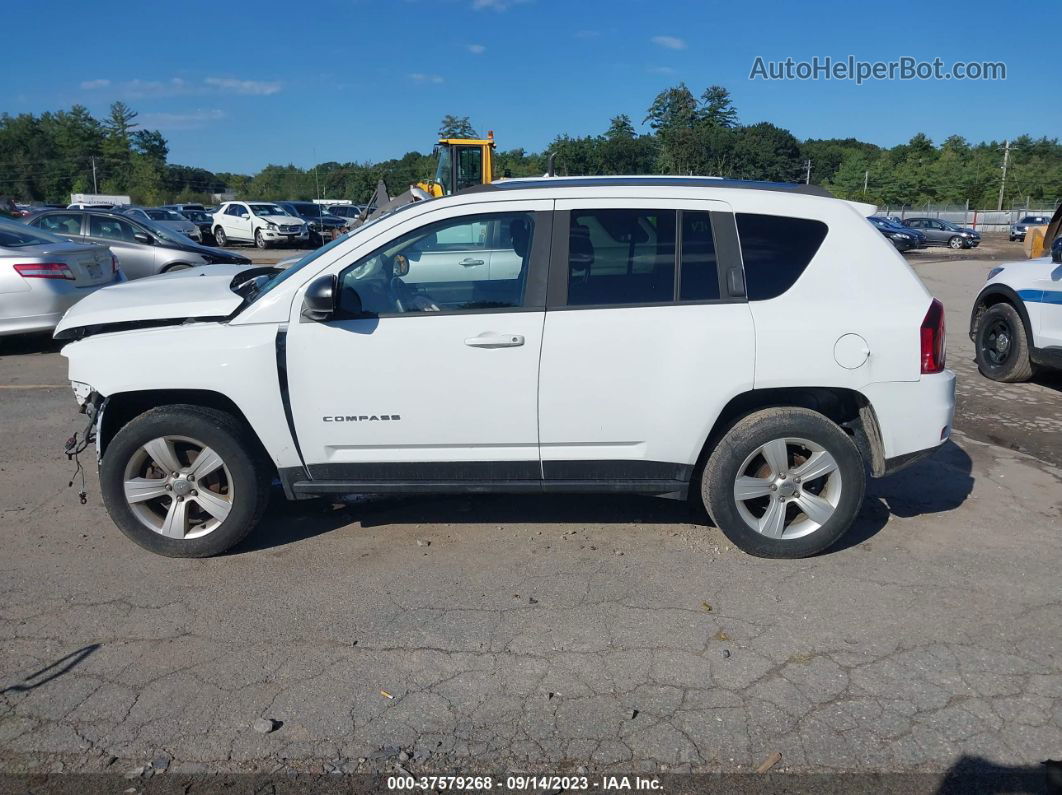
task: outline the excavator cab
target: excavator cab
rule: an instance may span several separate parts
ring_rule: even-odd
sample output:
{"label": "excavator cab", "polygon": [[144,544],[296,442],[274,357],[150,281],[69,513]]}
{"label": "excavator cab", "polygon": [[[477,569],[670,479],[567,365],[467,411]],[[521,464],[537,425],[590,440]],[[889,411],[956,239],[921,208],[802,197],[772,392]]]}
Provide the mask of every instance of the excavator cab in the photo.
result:
{"label": "excavator cab", "polygon": [[440,139],[435,150],[438,158],[436,172],[433,181],[421,183],[417,186],[433,197],[438,197],[451,194],[471,186],[491,183],[493,178],[493,153],[495,145],[493,131],[489,131],[486,139]]}

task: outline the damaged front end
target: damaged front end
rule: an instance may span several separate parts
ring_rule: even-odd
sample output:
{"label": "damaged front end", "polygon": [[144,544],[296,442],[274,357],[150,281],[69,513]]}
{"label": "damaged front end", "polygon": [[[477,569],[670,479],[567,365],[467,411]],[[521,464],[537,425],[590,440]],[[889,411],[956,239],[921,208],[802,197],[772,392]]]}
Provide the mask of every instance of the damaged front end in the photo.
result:
{"label": "damaged front end", "polygon": [[[108,399],[97,392],[88,384],[72,381],[71,385],[76,399],[80,407],[80,411],[87,419],[84,429],[75,433],[65,441],[64,451],[68,459],[76,463],[75,477],[81,473],[82,487],[79,496],[83,504],[86,500],[84,488],[84,477],[79,457],[89,445],[95,443]],[[97,464],[99,460],[99,450],[97,446]],[[73,487],[73,479],[69,485]]]}

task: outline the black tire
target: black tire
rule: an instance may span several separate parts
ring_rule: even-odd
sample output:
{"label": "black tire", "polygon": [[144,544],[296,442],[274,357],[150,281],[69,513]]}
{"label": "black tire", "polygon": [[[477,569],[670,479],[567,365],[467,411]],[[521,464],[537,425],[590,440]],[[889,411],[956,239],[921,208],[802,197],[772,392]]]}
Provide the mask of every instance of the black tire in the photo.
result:
{"label": "black tire", "polygon": [[1002,302],[989,307],[978,319],[974,337],[976,362],[982,375],[996,381],[1009,383],[1027,381],[1034,373],[1025,327],[1017,310],[1010,303]]}
{"label": "black tire", "polygon": [[[206,557],[220,554],[242,541],[258,523],[268,504],[271,482],[268,469],[256,443],[242,424],[229,414],[209,408],[179,404],[152,409],[140,415],[121,428],[107,447],[100,466],[101,491],[108,512],[121,531],[138,545],[154,553],[169,557]],[[180,539],[165,536],[142,523],[126,500],[124,484],[126,467],[144,444],[163,436],[189,437],[210,447],[223,460],[231,478],[234,497],[230,511],[215,529],[200,537]]]}
{"label": "black tire", "polygon": [[261,228],[255,230],[254,237],[254,242],[257,248],[262,249],[268,248],[268,242],[264,238],[261,233]]}
{"label": "black tire", "polygon": [[187,263],[182,263],[174,263],[165,267],[161,272],[166,273],[188,269],[193,266]]}
{"label": "black tire", "polygon": [[[733,543],[748,554],[769,558],[803,558],[819,553],[833,545],[850,528],[862,505],[866,479],[865,465],[857,447],[845,431],[823,415],[807,409],[787,407],[761,410],[742,419],[725,434],[709,457],[701,478],[701,496],[705,507],[714,522]],[[840,493],[832,513],[826,521],[808,534],[794,538],[771,538],[750,527],[742,516],[733,490],[743,463],[762,446],[773,440],[798,438],[816,444],[833,457],[840,477]],[[795,504],[784,509],[788,528],[796,526],[800,508]],[[809,492],[815,493],[816,481],[808,481]],[[789,464],[796,467],[799,462],[793,457]],[[761,498],[768,501],[775,499],[774,494]]]}
{"label": "black tire", "polygon": [[216,226],[213,232],[215,242],[218,247],[225,247],[228,243],[226,235],[222,227],[220,226]]}
{"label": "black tire", "polygon": [[965,239],[960,236],[956,235],[949,239],[948,243],[949,247],[955,250],[967,248],[969,244]]}

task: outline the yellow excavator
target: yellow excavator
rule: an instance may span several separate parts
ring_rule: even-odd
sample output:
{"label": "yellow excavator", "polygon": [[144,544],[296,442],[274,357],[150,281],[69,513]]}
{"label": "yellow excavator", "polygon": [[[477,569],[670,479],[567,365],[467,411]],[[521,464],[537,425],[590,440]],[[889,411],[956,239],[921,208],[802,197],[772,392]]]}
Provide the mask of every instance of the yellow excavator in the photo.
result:
{"label": "yellow excavator", "polygon": [[347,228],[355,228],[406,204],[441,197],[472,186],[491,183],[493,179],[495,141],[493,131],[488,131],[486,139],[440,138],[435,148],[437,163],[434,177],[411,185],[408,190],[392,198],[381,180],[362,215],[349,224]]}
{"label": "yellow excavator", "polygon": [[437,163],[434,179],[417,183],[417,187],[435,199],[475,185],[492,183],[493,177],[493,155],[495,144],[493,131],[488,131],[486,139],[443,138],[439,140],[435,148]]}

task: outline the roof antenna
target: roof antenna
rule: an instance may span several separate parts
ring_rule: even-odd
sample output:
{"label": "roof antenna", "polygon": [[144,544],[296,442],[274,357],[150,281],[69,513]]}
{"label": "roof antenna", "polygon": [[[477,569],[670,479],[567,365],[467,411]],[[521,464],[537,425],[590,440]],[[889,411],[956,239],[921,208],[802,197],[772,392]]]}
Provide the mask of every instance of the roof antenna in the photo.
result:
{"label": "roof antenna", "polygon": [[555,177],[556,175],[555,166],[556,152],[551,152],[548,156],[547,174],[545,175],[548,177]]}

